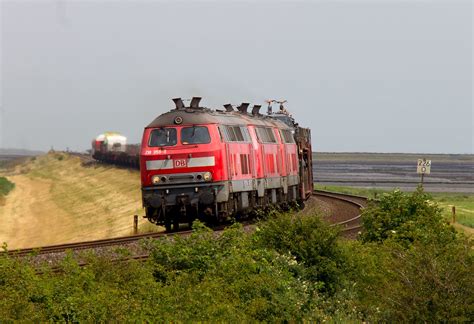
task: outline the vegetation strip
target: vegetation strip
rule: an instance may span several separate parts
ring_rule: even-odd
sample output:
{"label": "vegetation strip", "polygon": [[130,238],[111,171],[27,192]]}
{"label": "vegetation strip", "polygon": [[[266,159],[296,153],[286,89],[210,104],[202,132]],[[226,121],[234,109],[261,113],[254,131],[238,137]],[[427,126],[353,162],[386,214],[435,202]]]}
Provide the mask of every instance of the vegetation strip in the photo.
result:
{"label": "vegetation strip", "polygon": [[474,303],[472,274],[474,267],[473,245],[444,221],[440,210],[427,194],[420,191],[410,194],[395,191],[381,196],[377,205],[370,202],[361,215],[366,229],[358,241],[339,240],[338,229],[309,214],[296,218],[291,214],[274,214],[258,224],[253,232],[246,231],[240,223],[226,229],[218,236],[201,224],[195,223],[194,231],[190,236],[144,241],[150,252],[148,260],[127,260],[127,249],[121,249],[123,262],[85,252],[87,265],[83,266],[71,255],[67,255],[59,266],[59,272],[53,272],[49,266],[45,266],[40,277],[26,260],[5,255],[0,256],[0,318],[4,321],[72,321],[76,322],[135,321],[153,322],[157,320],[179,322],[203,321],[240,322],[267,321],[338,322],[470,322],[474,315]]}

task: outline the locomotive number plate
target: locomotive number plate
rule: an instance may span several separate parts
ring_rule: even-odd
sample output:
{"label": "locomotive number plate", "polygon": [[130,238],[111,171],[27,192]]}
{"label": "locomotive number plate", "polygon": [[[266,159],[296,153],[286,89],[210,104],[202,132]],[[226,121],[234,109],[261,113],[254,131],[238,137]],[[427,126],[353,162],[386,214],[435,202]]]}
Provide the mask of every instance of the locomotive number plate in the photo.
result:
{"label": "locomotive number plate", "polygon": [[174,162],[174,167],[177,168],[187,167],[187,160],[185,159],[175,159]]}

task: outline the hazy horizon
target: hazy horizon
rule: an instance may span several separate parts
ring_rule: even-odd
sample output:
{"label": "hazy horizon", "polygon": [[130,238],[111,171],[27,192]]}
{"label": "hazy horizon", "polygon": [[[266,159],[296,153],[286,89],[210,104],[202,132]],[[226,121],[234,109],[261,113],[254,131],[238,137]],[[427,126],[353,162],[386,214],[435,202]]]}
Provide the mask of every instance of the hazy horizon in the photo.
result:
{"label": "hazy horizon", "polygon": [[143,128],[156,116],[174,107],[170,98],[200,96],[205,107],[222,108],[221,104],[247,102],[264,105],[264,99],[288,99],[287,107],[301,125],[312,129],[313,150],[317,152],[352,152],[472,154],[474,150],[473,80],[473,6],[471,1],[299,1],[295,2],[241,1],[100,1],[33,1],[1,1],[1,39],[0,148],[15,148],[48,151],[52,145],[55,149],[87,150],[95,136],[106,131],[118,131],[127,136],[131,143],[139,142]]}

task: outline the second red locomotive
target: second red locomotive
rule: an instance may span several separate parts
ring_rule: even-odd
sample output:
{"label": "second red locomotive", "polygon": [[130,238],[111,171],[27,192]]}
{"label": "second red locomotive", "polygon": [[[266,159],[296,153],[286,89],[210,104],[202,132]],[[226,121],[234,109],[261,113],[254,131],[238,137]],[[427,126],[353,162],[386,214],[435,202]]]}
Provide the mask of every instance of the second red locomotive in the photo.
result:
{"label": "second red locomotive", "polygon": [[196,218],[212,219],[218,221],[260,206],[271,204],[286,204],[307,199],[311,195],[313,183],[312,176],[311,143],[310,130],[298,126],[282,106],[277,114],[270,113],[265,116],[259,113],[260,106],[254,106],[250,113],[246,111],[250,104],[241,104],[236,112],[231,105],[225,105],[225,110],[213,110],[199,106],[201,98],[194,97],[191,101],[190,107],[186,107],[180,98],[174,99],[176,108],[159,116],[144,129],[140,157],[140,162],[143,202],[148,220],[156,224],[165,225],[167,230],[178,229],[181,222],[191,223]]}

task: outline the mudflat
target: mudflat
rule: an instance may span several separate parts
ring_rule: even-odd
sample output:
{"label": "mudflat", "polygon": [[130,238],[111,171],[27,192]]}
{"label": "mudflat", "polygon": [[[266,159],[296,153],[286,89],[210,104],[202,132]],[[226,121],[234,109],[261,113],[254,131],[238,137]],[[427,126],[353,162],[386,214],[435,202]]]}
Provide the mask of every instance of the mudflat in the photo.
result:
{"label": "mudflat", "polygon": [[431,174],[424,176],[424,189],[431,192],[447,192],[474,193],[474,155],[470,154],[414,154],[392,153],[324,153],[313,153],[313,167],[315,183],[329,185],[350,186],[368,188],[381,188],[385,189],[398,188],[405,190],[413,190],[419,185],[421,178],[416,172],[418,158],[425,158],[432,161]]}

